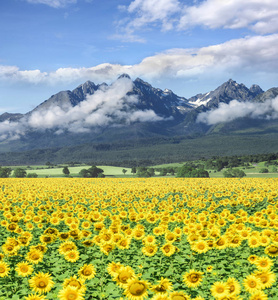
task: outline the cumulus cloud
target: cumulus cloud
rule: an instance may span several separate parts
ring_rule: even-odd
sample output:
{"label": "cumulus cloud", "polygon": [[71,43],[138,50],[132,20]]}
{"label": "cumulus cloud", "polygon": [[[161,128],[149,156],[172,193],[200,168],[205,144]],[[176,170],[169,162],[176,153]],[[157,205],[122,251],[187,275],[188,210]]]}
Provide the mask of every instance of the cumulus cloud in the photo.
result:
{"label": "cumulus cloud", "polygon": [[262,34],[273,33],[277,31],[278,27],[278,2],[275,0],[268,0],[264,1],[256,0],[250,0],[246,1],[238,0],[229,0],[225,1],[215,0],[207,0],[199,3],[199,4],[191,6],[185,6],[182,13],[179,23],[178,28],[182,30],[198,25],[213,29],[216,28],[227,28],[231,29],[248,28],[258,33]]}
{"label": "cumulus cloud", "polygon": [[121,6],[121,10],[125,9],[131,16],[122,26],[124,32],[125,28],[135,31],[140,28],[151,24],[160,25],[162,30],[185,30],[197,26],[201,26],[212,29],[219,28],[227,28],[231,29],[248,28],[260,34],[264,34],[277,32],[278,26],[278,2],[275,0],[250,0],[246,1],[238,0],[214,0],[194,1],[195,4],[187,5],[182,1],[174,0],[134,0],[126,7]]}
{"label": "cumulus cloud", "polygon": [[66,107],[52,106],[47,109],[38,109],[33,111],[30,116],[26,117],[18,122],[13,122],[5,121],[0,123],[0,140],[15,139],[25,134],[26,132],[35,130],[38,131],[53,130],[58,134],[68,131],[74,133],[90,132],[92,128],[103,126],[127,125],[136,122],[152,122],[164,120],[163,118],[157,115],[151,110],[136,110],[135,105],[138,101],[137,97],[133,95],[127,95],[128,92],[132,90],[133,84],[131,80],[127,78],[120,78],[109,86],[103,86],[103,88],[98,90],[92,95],[88,95],[86,99],[73,107],[70,106]]}
{"label": "cumulus cloud", "polygon": [[276,73],[278,66],[277,54],[278,50],[278,33],[265,36],[258,36],[235,39],[221,44],[195,49],[172,49],[143,59],[140,63],[133,65],[123,65],[106,63],[87,68],[60,68],[51,72],[43,72],[39,70],[21,70],[15,66],[0,66],[0,80],[5,80],[10,83],[18,81],[23,82],[41,84],[54,84],[80,82],[88,80],[97,81],[111,81],[120,74],[127,73],[132,77],[143,77],[148,80],[154,78],[168,77],[173,78],[177,77],[182,78],[186,78],[201,74],[209,74],[222,71],[227,72],[240,72],[247,71],[252,73],[271,72]]}
{"label": "cumulus cloud", "polygon": [[43,4],[47,5],[51,7],[58,8],[67,6],[69,4],[75,3],[78,1],[76,0],[27,0],[27,2],[34,4]]}
{"label": "cumulus cloud", "polygon": [[268,100],[262,103],[244,102],[239,102],[238,100],[234,100],[228,103],[229,104],[224,103],[220,103],[218,108],[205,112],[200,113],[197,117],[197,122],[205,123],[209,125],[213,125],[224,122],[229,122],[241,117],[248,117],[256,119],[265,119],[269,120],[274,119],[278,119],[278,96],[274,99]]}
{"label": "cumulus cloud", "polygon": [[128,27],[135,28],[139,28],[149,23],[158,22],[162,23],[162,30],[169,30],[173,28],[173,21],[172,16],[180,10],[180,4],[178,0],[134,0],[127,8],[128,13],[133,13],[137,16],[129,22]]}

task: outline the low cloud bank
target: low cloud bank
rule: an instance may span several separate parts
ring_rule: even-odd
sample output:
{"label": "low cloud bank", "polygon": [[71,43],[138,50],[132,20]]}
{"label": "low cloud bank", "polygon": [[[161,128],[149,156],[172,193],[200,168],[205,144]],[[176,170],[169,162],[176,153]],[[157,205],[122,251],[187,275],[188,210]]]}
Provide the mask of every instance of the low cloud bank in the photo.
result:
{"label": "low cloud bank", "polygon": [[261,103],[245,102],[241,102],[237,100],[233,100],[227,104],[225,103],[220,103],[218,108],[205,112],[200,113],[197,118],[197,122],[201,122],[210,125],[214,125],[223,122],[229,122],[241,117],[248,117],[256,119],[264,119],[269,120],[274,119],[278,119],[278,97],[270,100],[266,100],[265,102]]}
{"label": "low cloud bank", "polygon": [[26,132],[36,130],[34,131],[55,130],[56,135],[68,131],[74,133],[90,132],[93,127],[104,126],[112,126],[127,125],[136,122],[154,122],[164,120],[152,110],[139,110],[134,107],[138,101],[138,97],[126,94],[132,90],[133,84],[129,78],[121,78],[109,86],[96,91],[93,95],[89,95],[84,101],[73,107],[69,106],[65,108],[57,106],[52,106],[45,110],[35,110],[29,117],[25,117],[18,122],[5,121],[0,123],[0,140],[10,140],[17,139],[26,134]]}

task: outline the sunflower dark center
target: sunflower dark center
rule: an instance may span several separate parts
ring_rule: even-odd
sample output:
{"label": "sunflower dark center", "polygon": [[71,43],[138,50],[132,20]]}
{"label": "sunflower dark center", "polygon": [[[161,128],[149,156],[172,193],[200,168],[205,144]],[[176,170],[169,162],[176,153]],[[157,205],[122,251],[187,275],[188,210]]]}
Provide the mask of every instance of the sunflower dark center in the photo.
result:
{"label": "sunflower dark center", "polygon": [[135,282],[136,283],[132,283],[129,289],[129,291],[132,295],[139,296],[143,294],[145,292],[146,288],[144,284],[143,283]]}

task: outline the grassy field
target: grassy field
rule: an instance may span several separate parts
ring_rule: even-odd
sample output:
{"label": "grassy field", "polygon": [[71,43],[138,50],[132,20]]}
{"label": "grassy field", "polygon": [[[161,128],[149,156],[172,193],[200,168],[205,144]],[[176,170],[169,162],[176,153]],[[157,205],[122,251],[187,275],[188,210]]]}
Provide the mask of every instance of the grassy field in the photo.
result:
{"label": "grassy field", "polygon": [[[45,176],[52,177],[64,177],[63,171],[63,167],[47,168],[44,166],[46,168],[42,168],[40,165],[39,169],[33,168],[30,170],[31,169],[27,169],[27,174],[30,173],[34,173],[38,174],[38,177],[47,177]],[[98,168],[100,168],[104,170],[104,174],[107,176],[123,177],[127,177],[134,176],[131,172],[131,168],[127,168],[110,166],[98,166]],[[87,169],[91,167],[89,166],[83,165],[85,166],[70,167],[68,168],[71,176],[75,177],[79,176],[79,172],[83,169]],[[125,175],[124,175],[122,171],[124,169],[128,170],[127,171]]]}
{"label": "grassy field", "polygon": [[[64,177],[63,170],[64,165],[55,166],[50,167],[45,165],[34,165],[30,166],[10,166],[13,170],[18,167],[26,169],[27,174],[32,173],[36,173],[40,178],[49,177]],[[245,173],[247,178],[278,178],[278,172],[260,173],[260,169],[265,168],[265,162],[259,162],[261,163],[254,164],[248,168],[244,167],[238,167],[238,169],[242,169]],[[124,167],[106,166],[101,165],[97,167],[104,170],[105,176],[110,177],[137,177],[131,173],[131,168]],[[90,168],[90,165],[78,165],[80,166],[68,167],[70,172],[70,176],[74,177],[78,177],[81,170]],[[179,163],[172,163],[150,166],[150,168],[163,168],[172,167],[174,168],[183,166],[187,162],[181,162]],[[214,170],[207,169],[211,178],[223,178],[223,172],[226,170],[224,169],[219,172]],[[125,174],[121,171],[124,169],[128,171]],[[155,172],[157,178],[159,176],[159,172]],[[176,177],[174,176],[168,175],[165,177]]]}

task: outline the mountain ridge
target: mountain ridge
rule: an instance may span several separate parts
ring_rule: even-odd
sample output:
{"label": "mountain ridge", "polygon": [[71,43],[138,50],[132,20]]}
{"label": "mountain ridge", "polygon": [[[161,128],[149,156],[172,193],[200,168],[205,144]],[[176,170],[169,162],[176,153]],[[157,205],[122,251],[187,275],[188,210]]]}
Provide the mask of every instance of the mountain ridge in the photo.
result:
{"label": "mountain ridge", "polygon": [[[278,96],[278,88],[272,88],[264,92],[258,85],[254,84],[249,88],[231,79],[221,85],[214,90],[204,94],[198,94],[188,99],[177,95],[172,90],[156,88],[138,77],[133,82],[128,74],[122,74],[111,86],[105,83],[97,84],[90,81],[81,84],[71,91],[67,90],[56,93],[33,109],[25,114],[13,114],[5,113],[0,116],[0,127],[7,128],[11,133],[11,128],[15,128],[13,135],[5,137],[4,133],[0,134],[0,152],[4,153],[15,149],[19,152],[35,149],[59,148],[92,143],[116,143],[122,141],[137,142],[142,139],[150,139],[171,138],[177,136],[188,139],[210,135],[217,135],[242,134],[242,131],[261,134],[265,132],[277,132],[273,128],[278,128],[278,121],[274,119],[255,122],[251,112],[242,117],[216,123],[210,124],[209,119],[211,112],[216,112],[222,107],[226,108],[226,111],[233,112],[232,105],[260,105],[274,99]],[[197,118],[204,116],[202,122]],[[53,125],[49,120],[54,120]]]}

